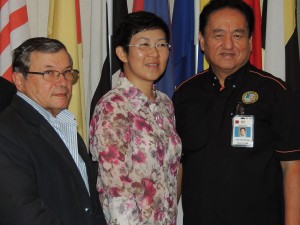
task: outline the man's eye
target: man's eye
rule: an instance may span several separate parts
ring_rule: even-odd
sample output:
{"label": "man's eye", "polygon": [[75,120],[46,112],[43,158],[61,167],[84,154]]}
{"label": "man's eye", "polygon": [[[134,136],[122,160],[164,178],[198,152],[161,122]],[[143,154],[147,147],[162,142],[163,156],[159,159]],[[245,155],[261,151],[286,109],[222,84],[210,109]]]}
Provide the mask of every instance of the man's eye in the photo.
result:
{"label": "man's eye", "polygon": [[46,75],[53,76],[55,75],[55,71],[51,70],[47,70],[49,71],[44,71],[45,76]]}
{"label": "man's eye", "polygon": [[239,39],[243,37],[244,36],[240,34],[236,34],[233,36],[235,39]]}
{"label": "man's eye", "polygon": [[222,34],[216,34],[213,36],[215,39],[219,39],[223,38],[223,35]]}
{"label": "man's eye", "polygon": [[72,74],[74,72],[71,70],[68,70],[64,71],[64,74]]}

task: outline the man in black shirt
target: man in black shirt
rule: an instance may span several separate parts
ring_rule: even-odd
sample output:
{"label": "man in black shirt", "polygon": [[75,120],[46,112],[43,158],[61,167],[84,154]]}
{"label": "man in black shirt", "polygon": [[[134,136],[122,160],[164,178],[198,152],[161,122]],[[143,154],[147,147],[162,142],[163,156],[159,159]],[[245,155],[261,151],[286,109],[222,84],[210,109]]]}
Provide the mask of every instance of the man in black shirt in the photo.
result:
{"label": "man in black shirt", "polygon": [[[283,224],[283,219],[285,225],[300,225],[300,133],[299,106],[288,91],[284,82],[274,76],[256,68],[249,63],[254,18],[252,10],[244,1],[232,0],[212,0],[203,10],[200,16],[200,44],[210,65],[209,69],[192,77],[179,86],[173,96],[178,131],[183,143],[182,170],[182,199],[184,218],[184,225],[279,225]],[[284,194],[285,216],[282,215],[281,200],[282,190]],[[242,127],[246,130],[246,137],[239,137],[239,131]]]}

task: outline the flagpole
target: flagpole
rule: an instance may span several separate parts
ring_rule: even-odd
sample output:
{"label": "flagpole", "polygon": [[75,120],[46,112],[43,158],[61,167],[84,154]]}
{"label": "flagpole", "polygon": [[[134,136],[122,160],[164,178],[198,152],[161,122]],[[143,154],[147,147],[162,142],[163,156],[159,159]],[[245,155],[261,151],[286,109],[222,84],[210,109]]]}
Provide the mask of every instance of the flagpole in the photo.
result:
{"label": "flagpole", "polygon": [[194,27],[195,25],[194,32],[194,37],[195,55],[195,74],[198,73],[198,67],[199,47],[199,43],[198,39],[199,33],[199,24],[200,6],[200,1],[198,0],[194,0]]}
{"label": "flagpole", "polygon": [[108,48],[109,64],[110,82],[111,86],[112,84],[112,50],[112,44],[113,26],[113,0],[107,0],[107,9],[108,27],[108,32],[107,36],[108,40]]}

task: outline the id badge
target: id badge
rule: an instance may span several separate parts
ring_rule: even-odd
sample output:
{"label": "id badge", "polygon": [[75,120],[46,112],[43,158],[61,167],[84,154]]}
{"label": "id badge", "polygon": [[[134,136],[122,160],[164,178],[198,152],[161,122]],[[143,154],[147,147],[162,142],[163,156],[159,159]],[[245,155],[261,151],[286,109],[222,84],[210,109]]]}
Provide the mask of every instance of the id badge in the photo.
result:
{"label": "id badge", "polygon": [[245,147],[252,148],[254,145],[254,116],[250,115],[237,115],[233,117],[232,122],[232,140],[231,145],[234,147]]}

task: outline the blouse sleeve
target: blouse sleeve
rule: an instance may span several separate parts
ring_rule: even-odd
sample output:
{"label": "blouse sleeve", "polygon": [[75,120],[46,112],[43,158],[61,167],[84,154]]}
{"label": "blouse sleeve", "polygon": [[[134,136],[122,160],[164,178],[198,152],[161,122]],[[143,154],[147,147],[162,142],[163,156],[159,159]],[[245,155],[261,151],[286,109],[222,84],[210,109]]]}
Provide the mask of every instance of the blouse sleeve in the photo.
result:
{"label": "blouse sleeve", "polygon": [[99,165],[98,180],[97,185],[103,207],[104,213],[109,224],[139,224],[139,212],[137,203],[136,203],[132,189],[132,184],[133,182],[129,176],[129,168],[125,159],[129,157],[130,139],[130,125],[127,116],[127,111],[121,97],[119,98],[115,96],[108,99],[103,99],[97,106],[91,121],[90,134],[90,149],[94,158],[97,158]]}

